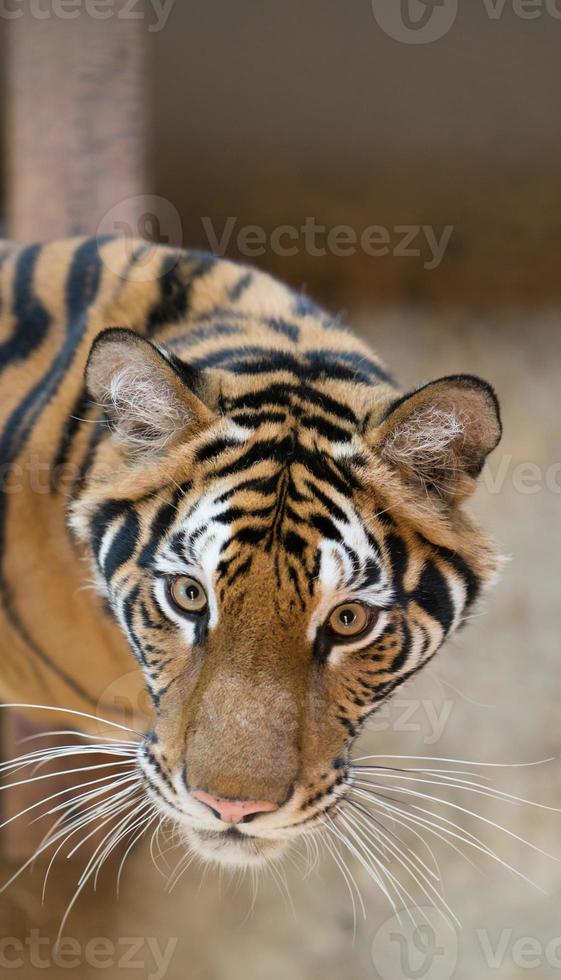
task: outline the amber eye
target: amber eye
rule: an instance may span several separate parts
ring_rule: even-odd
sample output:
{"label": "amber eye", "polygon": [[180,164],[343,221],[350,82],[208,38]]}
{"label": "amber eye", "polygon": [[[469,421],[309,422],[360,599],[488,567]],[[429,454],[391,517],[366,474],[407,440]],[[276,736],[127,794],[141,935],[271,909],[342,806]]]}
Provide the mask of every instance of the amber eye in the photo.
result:
{"label": "amber eye", "polygon": [[359,602],[347,602],[337,607],[331,614],[328,620],[328,626],[331,632],[341,637],[353,637],[358,635],[364,631],[372,622],[372,618],[373,610]]}
{"label": "amber eye", "polygon": [[169,580],[169,594],[174,605],[184,612],[199,614],[204,612],[207,608],[208,602],[206,594],[203,588],[195,579],[185,576],[178,576]]}

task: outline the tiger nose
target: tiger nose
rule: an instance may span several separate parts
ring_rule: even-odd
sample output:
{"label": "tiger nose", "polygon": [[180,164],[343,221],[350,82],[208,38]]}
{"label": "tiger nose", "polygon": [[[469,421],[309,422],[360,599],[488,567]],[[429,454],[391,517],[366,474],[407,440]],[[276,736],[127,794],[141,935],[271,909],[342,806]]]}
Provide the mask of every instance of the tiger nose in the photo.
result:
{"label": "tiger nose", "polygon": [[220,798],[203,791],[193,791],[191,795],[214,811],[224,822],[234,824],[242,822],[246,818],[252,817],[260,813],[273,812],[279,808],[277,804],[267,801],[243,801]]}

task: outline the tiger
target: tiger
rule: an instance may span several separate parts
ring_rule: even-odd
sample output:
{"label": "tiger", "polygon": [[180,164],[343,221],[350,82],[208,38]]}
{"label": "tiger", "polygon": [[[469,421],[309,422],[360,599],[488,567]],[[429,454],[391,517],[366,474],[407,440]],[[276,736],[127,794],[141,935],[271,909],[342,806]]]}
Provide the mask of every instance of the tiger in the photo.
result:
{"label": "tiger", "polygon": [[104,695],[120,678],[140,675],[151,704],[150,722],[141,733],[137,761],[144,792],[161,814],[176,822],[192,850],[206,860],[225,865],[259,865],[282,856],[292,840],[320,828],[349,792],[351,749],[369,717],[428,662],[459,627],[498,574],[498,548],[464,508],[490,452],[498,445],[502,429],[498,399],[490,383],[469,374],[449,375],[404,392],[379,359],[343,320],[259,269],[203,252],[110,236],[78,238],[25,246],[4,242],[0,249],[1,495],[0,534],[1,698],[111,718],[116,708]]}

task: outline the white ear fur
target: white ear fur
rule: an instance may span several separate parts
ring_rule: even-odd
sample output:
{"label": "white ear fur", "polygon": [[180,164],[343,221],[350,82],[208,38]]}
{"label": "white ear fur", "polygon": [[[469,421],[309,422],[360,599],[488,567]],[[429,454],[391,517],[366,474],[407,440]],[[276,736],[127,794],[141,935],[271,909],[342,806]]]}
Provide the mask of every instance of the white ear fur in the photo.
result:
{"label": "white ear fur", "polygon": [[409,480],[421,485],[445,498],[460,499],[473,492],[475,481],[489,452],[497,445],[501,434],[501,427],[498,403],[491,387],[479,379],[468,376],[454,376],[436,381],[401,399],[389,411],[378,432],[378,444],[383,458],[396,468]]}
{"label": "white ear fur", "polygon": [[188,423],[190,414],[163,379],[154,376],[154,372],[143,370],[137,365],[130,364],[123,367],[112,376],[108,390],[109,403],[112,414],[116,422],[115,432],[129,450],[161,452]]}
{"label": "white ear fur", "polygon": [[127,330],[111,329],[101,334],[94,342],[86,370],[87,386],[92,397],[104,410],[114,431],[114,437],[129,455],[159,454],[172,444],[196,418],[198,406],[204,412],[205,408],[187,387],[167,357],[167,353]]}
{"label": "white ear fur", "polygon": [[384,448],[384,456],[391,463],[400,468],[408,468],[412,471],[416,471],[418,478],[425,483],[438,472],[447,473],[449,477],[456,475],[457,464],[454,454],[450,452],[452,444],[462,436],[463,424],[458,414],[440,410],[435,407],[428,407],[407,418],[390,433]]}

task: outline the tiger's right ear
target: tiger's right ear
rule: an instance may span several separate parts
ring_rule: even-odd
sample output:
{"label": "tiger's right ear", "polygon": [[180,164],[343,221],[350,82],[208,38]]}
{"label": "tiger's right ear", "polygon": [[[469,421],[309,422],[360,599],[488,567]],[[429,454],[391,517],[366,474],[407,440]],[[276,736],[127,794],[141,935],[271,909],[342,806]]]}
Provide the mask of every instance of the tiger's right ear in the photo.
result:
{"label": "tiger's right ear", "polygon": [[109,328],[98,335],[92,346],[85,371],[86,383],[91,398],[103,408],[118,441],[128,453],[140,455],[150,454],[157,455],[181,440],[188,430],[190,436],[210,424],[216,416],[202,399],[209,394],[209,381],[205,375],[180,361],[170,352],[156,346],[128,329]]}
{"label": "tiger's right ear", "polygon": [[477,377],[466,375],[455,375],[441,378],[399,398],[389,406],[385,416],[374,433],[373,442],[383,459],[398,470],[405,480],[450,504],[458,503],[472,494],[486,458],[500,441],[502,430],[499,405],[494,391],[488,383]]}

